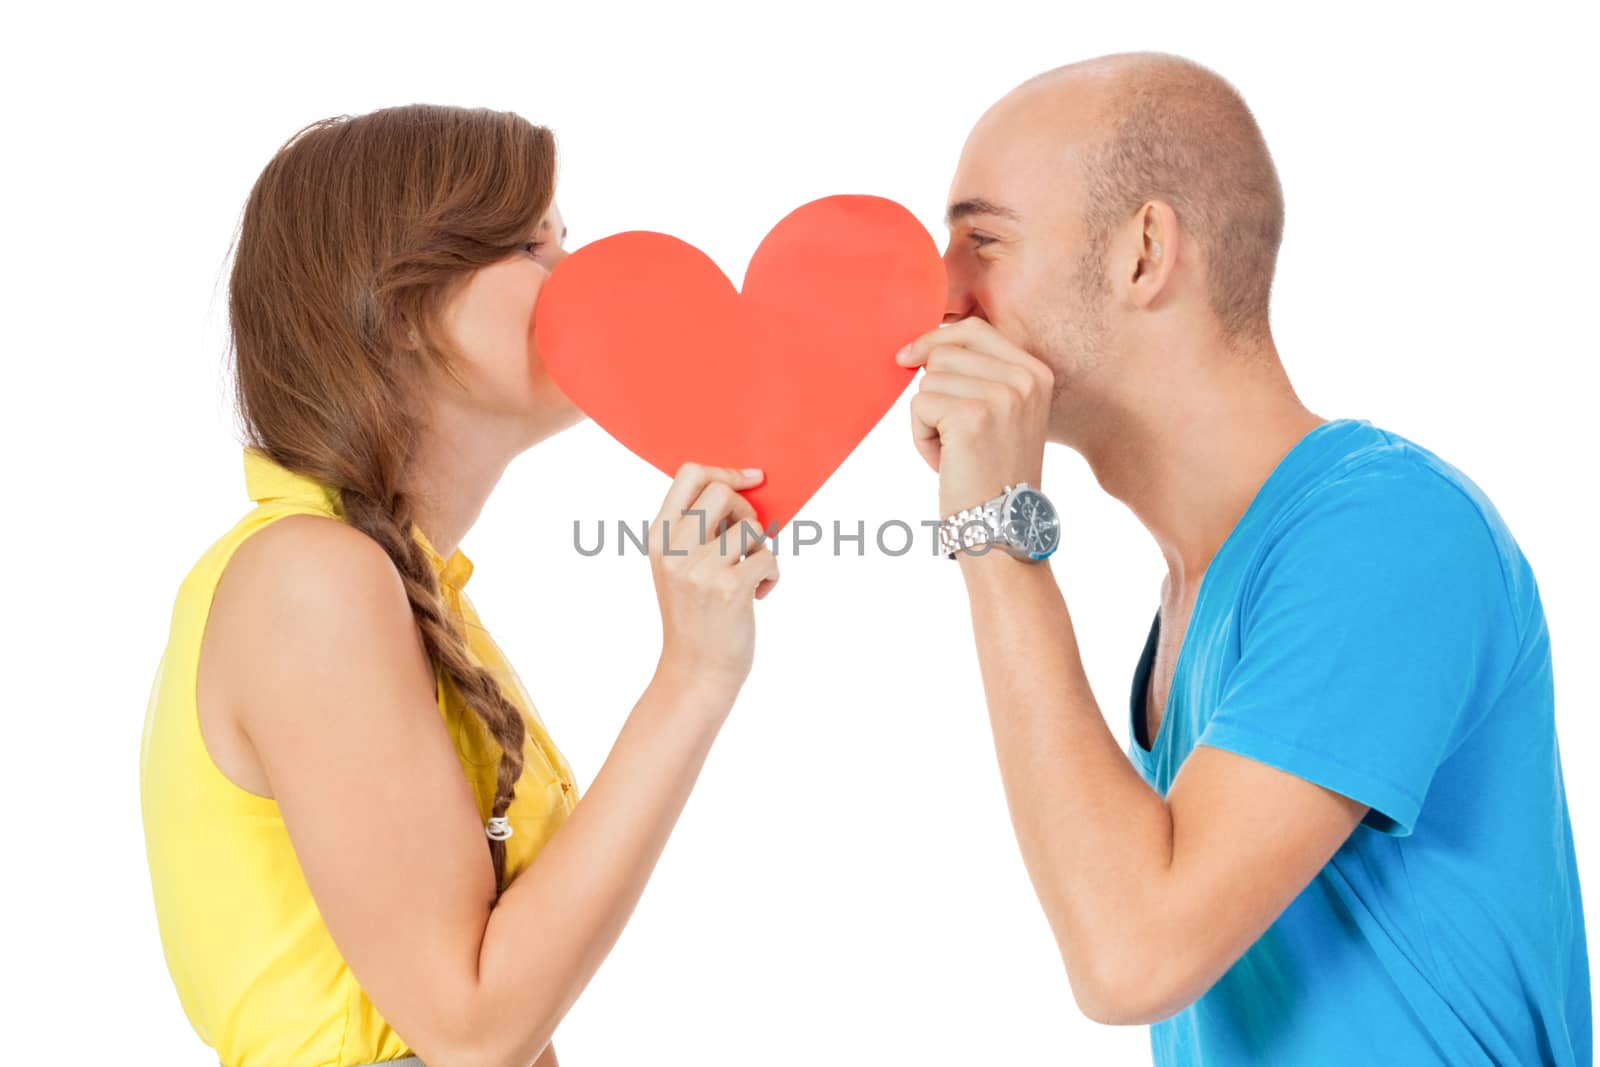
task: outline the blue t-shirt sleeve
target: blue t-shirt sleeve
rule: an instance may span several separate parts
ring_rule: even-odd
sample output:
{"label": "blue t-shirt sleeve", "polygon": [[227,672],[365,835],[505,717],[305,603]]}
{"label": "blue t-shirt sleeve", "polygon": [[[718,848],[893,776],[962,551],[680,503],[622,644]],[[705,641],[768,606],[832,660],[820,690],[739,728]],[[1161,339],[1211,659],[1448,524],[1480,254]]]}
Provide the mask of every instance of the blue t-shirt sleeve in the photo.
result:
{"label": "blue t-shirt sleeve", "polygon": [[1414,461],[1393,459],[1371,464],[1311,493],[1269,538],[1240,598],[1240,657],[1198,743],[1236,752],[1365,803],[1368,825],[1398,835],[1410,834],[1436,770],[1487,709],[1505,675],[1517,641],[1501,554],[1474,502],[1446,478]]}

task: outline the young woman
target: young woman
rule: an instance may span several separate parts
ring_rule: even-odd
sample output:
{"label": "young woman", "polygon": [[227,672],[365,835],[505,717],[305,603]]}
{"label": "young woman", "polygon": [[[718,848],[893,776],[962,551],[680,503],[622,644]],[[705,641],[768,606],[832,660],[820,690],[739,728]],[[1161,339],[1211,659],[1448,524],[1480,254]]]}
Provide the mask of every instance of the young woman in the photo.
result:
{"label": "young woman", "polygon": [[[759,484],[760,472],[686,466],[674,479],[651,531],[651,562],[664,631],[657,670],[580,805],[570,769],[462,591],[472,566],[457,548],[511,458],[582,418],[540,368],[529,325],[542,280],[563,255],[564,228],[553,202],[555,159],[551,134],[510,113],[416,106],[317,123],[295,136],[266,167],[249,197],[235,251],[229,305],[248,491],[258,506],[203,556],[180,589],[145,728],[140,778],[148,853],[164,952],[188,1018],[227,1067],[425,1062],[431,1066],[556,1064],[550,1036],[613,945],[636,902],[752,662],[754,604],[778,579],[775,556],[760,542],[742,558],[722,552],[714,532],[755,514],[737,491]],[[708,511],[704,532],[686,508]]]}

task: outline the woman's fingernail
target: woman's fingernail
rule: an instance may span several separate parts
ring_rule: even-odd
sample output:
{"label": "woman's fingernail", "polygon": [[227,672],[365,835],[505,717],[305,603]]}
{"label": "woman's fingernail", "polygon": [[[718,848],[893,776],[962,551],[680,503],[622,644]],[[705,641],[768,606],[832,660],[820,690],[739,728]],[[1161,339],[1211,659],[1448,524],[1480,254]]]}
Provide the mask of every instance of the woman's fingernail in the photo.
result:
{"label": "woman's fingernail", "polygon": [[763,471],[758,468],[743,468],[742,472],[744,476],[750,479],[758,480],[763,477]]}
{"label": "woman's fingernail", "polygon": [[911,345],[908,344],[897,353],[896,358],[898,362],[905,362],[911,351]]}

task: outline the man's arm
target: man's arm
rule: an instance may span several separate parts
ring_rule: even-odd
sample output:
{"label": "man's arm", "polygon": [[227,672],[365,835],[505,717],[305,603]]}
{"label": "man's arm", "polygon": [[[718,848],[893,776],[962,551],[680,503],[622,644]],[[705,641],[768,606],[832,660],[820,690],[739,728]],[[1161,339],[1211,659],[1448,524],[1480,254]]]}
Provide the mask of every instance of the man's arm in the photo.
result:
{"label": "man's arm", "polygon": [[[998,551],[961,557],[999,763],[1021,852],[1062,953],[1075,996],[1086,1015],[1103,1022],[1142,1023],[1172,1014],[1197,998],[1265,931],[1350,834],[1367,810],[1363,804],[1252,759],[1202,745],[1188,757],[1165,800],[1139,777],[1106,725],[1083,671],[1071,619],[1048,565],[1024,563]],[[900,363],[927,369],[912,405],[913,437],[921,454],[940,474],[940,514],[952,514],[1020,480],[1039,483],[1053,381],[1049,368],[978,319],[927,334],[900,354]]]}
{"label": "man's arm", "polygon": [[997,551],[961,558],[996,749],[1014,829],[1028,871],[1057,940],[1076,999],[1086,1015],[1105,1023],[1141,1023],[1165,1018],[1197,999],[1259,937],[1324,865],[1365,815],[1366,806],[1275,768],[1216,748],[1200,746],[1185,761],[1165,801],[1139,777],[1105,723],[1085,676],[1070,616],[1048,564],[1027,564]]}

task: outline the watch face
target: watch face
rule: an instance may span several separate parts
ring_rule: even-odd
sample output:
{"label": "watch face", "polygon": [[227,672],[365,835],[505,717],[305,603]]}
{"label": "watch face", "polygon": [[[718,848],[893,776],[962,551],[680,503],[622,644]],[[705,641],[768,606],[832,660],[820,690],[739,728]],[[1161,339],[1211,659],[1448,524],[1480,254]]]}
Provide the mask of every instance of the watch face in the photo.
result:
{"label": "watch face", "polygon": [[1012,493],[1004,519],[1006,532],[1011,543],[1034,559],[1043,559],[1055,551],[1059,544],[1060,528],[1057,514],[1052,504],[1042,493],[1031,489],[1022,489]]}

